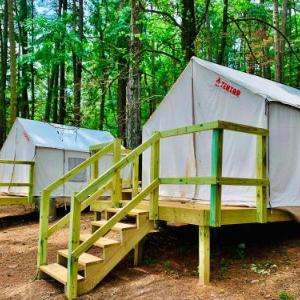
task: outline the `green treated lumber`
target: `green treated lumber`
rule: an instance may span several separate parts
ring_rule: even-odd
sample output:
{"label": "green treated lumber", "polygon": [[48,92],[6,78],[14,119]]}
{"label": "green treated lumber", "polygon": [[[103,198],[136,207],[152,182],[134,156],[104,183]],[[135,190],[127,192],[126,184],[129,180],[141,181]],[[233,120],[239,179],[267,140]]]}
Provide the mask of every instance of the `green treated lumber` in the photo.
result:
{"label": "green treated lumber", "polygon": [[72,253],[74,249],[78,247],[79,243],[80,229],[80,221],[81,205],[79,201],[77,200],[74,194],[71,199],[70,224],[69,232],[68,253],[68,267],[66,292],[68,299],[75,299],[77,296],[77,286],[78,264],[78,258],[73,257]]}
{"label": "green treated lumber", "polygon": [[226,130],[235,131],[251,134],[259,135],[263,135],[264,136],[268,135],[269,131],[268,129],[260,128],[246,125],[235,123],[223,121],[218,121],[218,128]]}
{"label": "green treated lumber", "polygon": [[47,257],[48,245],[47,241],[48,237],[47,231],[48,231],[49,216],[50,194],[50,193],[44,190],[42,193],[40,204],[39,228],[39,233],[38,254],[38,263],[37,261],[38,268],[43,265],[47,265]]}
{"label": "green treated lumber", "polygon": [[0,159],[0,164],[23,164],[30,165],[34,165],[35,162],[33,161],[27,161],[11,160],[6,160]]}
{"label": "green treated lumber", "polygon": [[47,192],[48,191],[52,191],[54,190],[82,171],[87,167],[95,162],[102,156],[113,150],[113,143],[111,143],[105,147],[80,164],[52,183],[46,187]]}
{"label": "green treated lumber", "polygon": [[227,185],[246,186],[268,186],[269,184],[269,180],[267,179],[263,179],[247,178],[243,178],[225,177],[221,177],[218,181],[217,179],[217,183],[223,185]]}
{"label": "green treated lumber", "polygon": [[27,183],[29,182],[23,183],[18,183],[20,182],[16,183],[10,182],[11,183],[6,182],[8,183],[0,183],[0,187],[6,186],[17,187],[29,187],[33,186],[33,183]]}
{"label": "green treated lumber", "polygon": [[[113,206],[118,208],[122,197],[121,184],[121,178],[120,169],[117,169],[114,175],[113,181],[112,198]],[[114,164],[118,163],[120,161],[121,157],[121,140],[119,139],[115,139],[114,144],[114,151],[113,149],[114,155]]]}
{"label": "green treated lumber", "polygon": [[161,138],[165,138],[175,136],[187,134],[196,133],[198,132],[211,130],[217,128],[218,128],[218,121],[212,121],[214,122],[209,122],[200,124],[182,127],[174,129],[166,130],[160,132]]}
{"label": "green treated lumber", "polygon": [[[217,178],[217,180],[222,177],[222,167],[223,145],[223,129],[213,129],[212,146],[212,154],[211,171],[211,175]],[[210,215],[210,226],[217,227],[221,226],[221,196],[222,186],[219,184],[211,184]]]}
{"label": "green treated lumber", "polygon": [[132,197],[134,197],[138,194],[139,188],[139,157],[137,157],[133,160],[132,177]]}
{"label": "green treated lumber", "polygon": [[[107,183],[107,184],[90,196],[85,200],[81,203],[81,207],[80,211],[82,211],[92,204],[95,201],[103,194],[108,191],[112,189],[112,183],[111,181]],[[63,228],[69,222],[71,213],[69,213],[67,214],[57,222],[50,227],[47,234],[48,238],[56,232]]]}
{"label": "green treated lumber", "polygon": [[34,182],[34,164],[31,164],[29,170],[29,182],[30,184],[28,192],[28,201],[29,203],[33,203]]}
{"label": "green treated lumber", "polygon": [[208,284],[210,280],[210,227],[208,226],[199,226],[199,281],[203,284]]}
{"label": "green treated lumber", "polygon": [[107,142],[109,143],[105,143],[92,145],[89,147],[90,151],[91,151],[95,152],[100,150],[108,146],[114,142]]}
{"label": "green treated lumber", "polygon": [[3,205],[24,205],[28,204],[28,197],[24,196],[0,196],[0,206]]}
{"label": "green treated lumber", "polygon": [[[152,145],[151,150],[150,173],[150,181],[152,182],[155,180],[159,180],[159,176],[160,158],[160,140],[158,140]],[[150,219],[154,220],[158,220],[159,214],[158,201],[159,203],[159,186],[151,192],[150,205],[149,215]]]}
{"label": "green treated lumber", "polygon": [[92,234],[89,239],[88,239],[78,246],[72,253],[74,258],[78,258],[81,254],[87,251],[96,241],[107,233],[115,224],[121,220],[133,209],[147,196],[156,188],[159,186],[159,181],[160,180],[156,179],[142,191],[130,201],[118,212],[112,217],[101,227]]}
{"label": "green treated lumber", "polygon": [[102,185],[106,183],[119,169],[121,169],[132,162],[132,161],[149,147],[156,141],[158,140],[160,136],[159,133],[157,133],[153,135],[129,154],[111,167],[110,169],[105,172],[99,177],[91,183],[89,185],[76,195],[76,196],[79,201],[83,201],[89,194],[91,194]]}
{"label": "green treated lumber", "polygon": [[159,178],[160,182],[160,184],[187,184],[204,185],[217,184],[217,182],[216,177],[211,177],[189,177],[181,178],[171,177],[167,177]]}
{"label": "green treated lumber", "polygon": [[[267,157],[266,144],[266,137],[264,136],[258,136],[257,139],[257,178],[263,180],[267,177],[266,170],[267,160],[266,155]],[[256,202],[257,216],[257,222],[262,223],[268,222],[267,221],[267,187],[262,185],[257,187],[257,198]]]}

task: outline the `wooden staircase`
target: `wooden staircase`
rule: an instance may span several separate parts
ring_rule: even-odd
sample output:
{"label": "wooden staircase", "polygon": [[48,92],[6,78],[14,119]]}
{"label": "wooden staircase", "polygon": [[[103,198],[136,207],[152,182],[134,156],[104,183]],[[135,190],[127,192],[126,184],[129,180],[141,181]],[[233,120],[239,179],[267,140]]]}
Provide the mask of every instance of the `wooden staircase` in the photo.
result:
{"label": "wooden staircase", "polygon": [[[120,261],[153,229],[153,221],[149,220],[149,212],[142,210],[134,209],[129,212],[124,220],[115,224],[105,237],[98,239],[88,251],[80,255],[78,259],[77,290],[77,296],[86,293],[94,288]],[[57,262],[50,264],[41,266],[40,271],[45,275],[51,277],[61,283],[67,288],[67,283],[68,271],[67,267],[68,263],[68,249],[64,249],[57,252]],[[104,218],[100,220],[91,221],[91,229],[92,233],[106,224],[111,217],[122,209],[110,208],[104,212]],[[80,234],[80,241],[83,242],[89,239],[92,234]],[[90,254],[90,251],[96,252],[101,255]]]}

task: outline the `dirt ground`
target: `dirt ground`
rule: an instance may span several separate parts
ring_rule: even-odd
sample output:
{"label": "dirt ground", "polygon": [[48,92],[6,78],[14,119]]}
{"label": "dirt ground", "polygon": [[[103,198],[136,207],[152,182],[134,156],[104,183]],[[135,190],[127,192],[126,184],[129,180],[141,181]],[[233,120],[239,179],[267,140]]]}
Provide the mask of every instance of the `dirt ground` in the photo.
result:
{"label": "dirt ground", "polygon": [[[169,226],[160,232],[150,234],[145,241],[143,263],[138,267],[132,267],[132,254],[114,269],[112,273],[89,294],[79,298],[82,299],[221,299],[300,299],[300,225],[295,223],[242,226],[228,226],[221,229],[212,231],[212,237],[211,284],[207,286],[200,285],[197,279],[198,243],[198,234],[197,227],[191,226]],[[38,214],[32,210],[25,209],[21,207],[9,208],[0,206],[0,299],[65,299],[62,286],[54,281],[34,280],[36,269],[38,226]],[[49,249],[49,257],[52,262],[55,258],[57,249],[64,249],[66,245],[67,229],[63,229],[50,240]],[[88,231],[88,221],[92,218],[92,214],[87,213],[83,216],[82,227]],[[7,211],[11,213],[10,217]]]}

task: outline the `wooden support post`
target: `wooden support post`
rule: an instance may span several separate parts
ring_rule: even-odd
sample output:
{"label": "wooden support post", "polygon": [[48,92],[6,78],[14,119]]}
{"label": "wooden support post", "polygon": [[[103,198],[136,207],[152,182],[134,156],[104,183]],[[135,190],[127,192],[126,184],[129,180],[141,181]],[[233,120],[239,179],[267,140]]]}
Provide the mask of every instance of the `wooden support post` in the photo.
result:
{"label": "wooden support post", "polygon": [[74,194],[71,199],[70,223],[69,231],[68,252],[68,268],[67,281],[66,292],[68,299],[75,299],[77,296],[77,286],[78,264],[78,258],[75,259],[72,253],[79,245],[80,227],[80,223],[81,203],[77,200]]}
{"label": "wooden support post", "polygon": [[[115,171],[113,182],[112,201],[114,207],[119,207],[121,202],[122,195],[121,186],[121,182],[120,169],[119,169]],[[121,140],[119,139],[115,139],[114,144],[114,163],[118,163],[120,161],[121,157]]]}
{"label": "wooden support post", "polygon": [[[216,177],[217,181],[222,177],[222,173],[223,139],[223,129],[213,129],[212,146],[211,170],[211,176]],[[222,185],[218,183],[216,184],[212,184],[211,186],[210,217],[210,226],[217,227],[221,226],[221,201]]]}
{"label": "wooden support post", "polygon": [[[47,264],[48,244],[48,232],[49,216],[50,194],[47,190],[42,191],[42,196],[40,200],[40,205],[39,210],[40,208],[39,227],[39,234],[38,255],[38,259],[37,263],[38,267],[38,272],[40,267],[40,266],[45,265]],[[41,274],[39,271],[39,278],[41,278]]]}
{"label": "wooden support post", "polygon": [[34,183],[34,164],[30,164],[29,167],[29,183],[30,185],[28,191],[28,203],[31,204],[33,203],[33,199]]}
{"label": "wooden support post", "polygon": [[144,239],[142,239],[139,243],[138,242],[134,248],[134,266],[138,266],[141,263],[142,259],[143,251]]}
{"label": "wooden support post", "polygon": [[[267,162],[266,155],[266,136],[257,136],[257,178],[260,179],[266,179],[267,174],[266,173],[266,166]],[[262,186],[257,186],[257,199],[256,203],[257,211],[257,222],[262,223],[268,222],[267,221],[267,186],[260,185]]]}
{"label": "wooden support post", "polygon": [[[151,147],[151,160],[150,165],[151,163],[150,170],[150,182],[154,182],[152,181],[159,178],[160,157],[160,141],[159,139],[153,143]],[[155,221],[159,220],[159,207],[158,209],[159,203],[159,186],[153,190],[151,194],[150,205],[149,214],[151,219]]]}
{"label": "wooden support post", "polygon": [[199,226],[199,269],[198,267],[199,273],[199,281],[203,284],[208,284],[210,280],[210,227],[208,226]]}
{"label": "wooden support post", "polygon": [[[92,169],[91,180],[93,180],[97,178],[98,178],[99,174],[99,160],[96,160],[92,165]],[[92,154],[95,154],[95,152],[92,152]]]}
{"label": "wooden support post", "polygon": [[136,196],[138,194],[139,182],[139,156],[138,156],[134,159],[133,163],[133,167],[132,182],[132,198]]}

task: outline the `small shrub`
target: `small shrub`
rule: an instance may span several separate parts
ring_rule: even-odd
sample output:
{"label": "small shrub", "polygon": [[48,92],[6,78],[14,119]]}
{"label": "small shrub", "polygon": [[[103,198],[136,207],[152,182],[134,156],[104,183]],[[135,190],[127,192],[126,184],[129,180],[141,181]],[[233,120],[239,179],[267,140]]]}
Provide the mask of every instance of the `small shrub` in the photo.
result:
{"label": "small shrub", "polygon": [[286,291],[280,291],[278,298],[280,300],[294,300],[295,298],[293,295]]}
{"label": "small shrub", "polygon": [[171,261],[167,260],[163,262],[164,269],[168,272],[171,272],[172,270],[172,266]]}
{"label": "small shrub", "polygon": [[262,275],[269,275],[273,272],[274,272],[278,269],[277,265],[272,263],[271,261],[267,261],[267,262],[260,264],[251,264],[250,267],[251,271],[253,271],[255,273]]}
{"label": "small shrub", "polygon": [[229,261],[224,258],[222,258],[220,264],[220,271],[223,276],[228,270],[230,264]]}

